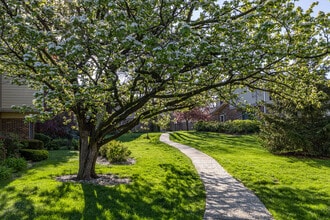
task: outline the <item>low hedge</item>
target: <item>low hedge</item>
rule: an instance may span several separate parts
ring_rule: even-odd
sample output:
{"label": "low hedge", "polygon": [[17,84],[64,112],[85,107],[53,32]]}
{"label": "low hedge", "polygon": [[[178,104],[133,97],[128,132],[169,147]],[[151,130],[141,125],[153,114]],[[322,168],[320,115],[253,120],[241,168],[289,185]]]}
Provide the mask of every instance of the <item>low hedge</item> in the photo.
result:
{"label": "low hedge", "polygon": [[34,137],[34,138],[43,142],[44,143],[44,147],[45,146],[53,139],[47,135],[40,133],[36,133]]}
{"label": "low hedge", "polygon": [[251,120],[233,120],[235,121],[219,122],[197,122],[194,126],[195,130],[200,131],[211,132],[215,132],[231,134],[248,134],[255,133],[259,132],[260,128],[260,123],[259,121]]}
{"label": "low hedge", "polygon": [[44,142],[40,140],[35,139],[31,139],[29,140],[25,140],[23,141],[24,147],[24,149],[30,149],[39,150],[43,150],[44,148]]}
{"label": "low hedge", "polygon": [[20,152],[21,156],[25,158],[26,160],[30,160],[34,162],[40,161],[48,159],[49,155],[49,152],[46,150],[41,150],[25,149],[21,149]]}

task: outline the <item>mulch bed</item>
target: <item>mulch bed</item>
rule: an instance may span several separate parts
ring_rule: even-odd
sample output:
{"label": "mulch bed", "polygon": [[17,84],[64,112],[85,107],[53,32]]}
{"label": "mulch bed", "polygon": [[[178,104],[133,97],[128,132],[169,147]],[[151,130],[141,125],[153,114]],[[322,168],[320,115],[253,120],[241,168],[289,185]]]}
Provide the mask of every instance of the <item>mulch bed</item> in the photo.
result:
{"label": "mulch bed", "polygon": [[[63,182],[84,183],[98,185],[107,186],[111,186],[121,184],[127,184],[131,182],[132,181],[128,178],[121,178],[115,175],[111,174],[102,174],[98,175],[98,178],[86,180],[78,180],[76,177],[78,176],[75,174],[73,175],[65,175],[57,177],[56,178],[57,181]],[[97,163],[103,165],[110,165],[115,164],[130,165],[135,164],[136,161],[130,157],[127,161],[118,163],[111,163],[107,160],[105,158],[99,157],[97,159]]]}

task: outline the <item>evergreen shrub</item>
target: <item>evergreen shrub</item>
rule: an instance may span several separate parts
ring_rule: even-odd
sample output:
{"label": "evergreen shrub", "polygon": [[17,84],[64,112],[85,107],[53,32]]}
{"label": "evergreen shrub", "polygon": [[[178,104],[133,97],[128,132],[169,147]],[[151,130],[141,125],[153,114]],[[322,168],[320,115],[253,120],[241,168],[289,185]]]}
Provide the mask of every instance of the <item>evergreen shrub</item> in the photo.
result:
{"label": "evergreen shrub", "polygon": [[48,150],[52,150],[67,149],[68,147],[68,140],[66,139],[61,138],[57,138],[52,140],[48,143],[47,148]]}
{"label": "evergreen shrub", "polygon": [[0,138],[0,161],[1,161],[5,160],[6,156],[6,152],[7,152],[6,148],[5,148],[2,140]]}
{"label": "evergreen shrub", "polygon": [[269,114],[262,115],[263,125],[261,126],[260,139],[262,145],[272,153],[281,154],[289,154],[309,156],[326,156],[326,157],[330,156],[330,116],[326,114],[329,108],[330,110],[330,101],[329,103],[330,95],[328,98],[323,101],[321,106],[311,104],[298,107],[297,104],[288,100],[278,99],[274,100],[272,104],[268,105]]}
{"label": "evergreen shrub", "polygon": [[1,165],[0,166],[0,180],[6,180],[11,178],[11,169],[5,166]]}
{"label": "evergreen shrub", "polygon": [[34,138],[43,142],[45,147],[47,146],[52,139],[51,137],[42,133],[36,133]]}
{"label": "evergreen shrub", "polygon": [[20,151],[22,158],[23,156],[26,160],[30,160],[35,162],[44,160],[48,159],[49,155],[49,152],[46,150],[39,150],[25,149],[21,149]]}
{"label": "evergreen shrub", "polygon": [[3,146],[5,149],[5,153],[6,153],[5,157],[18,157],[19,155],[19,151],[24,145],[16,134],[11,133],[6,135],[2,138]]}
{"label": "evergreen shrub", "polygon": [[44,149],[44,142],[40,140],[34,139],[28,139],[30,140],[25,140],[21,142],[24,144],[24,147],[22,148],[27,149],[33,149],[40,150]]}
{"label": "evergreen shrub", "polygon": [[75,150],[79,150],[79,140],[74,138],[74,140],[73,138],[71,142],[71,146],[72,148],[70,149]]}
{"label": "evergreen shrub", "polygon": [[9,168],[11,168],[13,172],[16,172],[25,170],[27,167],[27,161],[23,158],[16,158],[10,157],[12,158],[8,158],[4,161],[4,165],[8,167]]}
{"label": "evergreen shrub", "polygon": [[231,134],[248,134],[255,133],[259,132],[260,128],[260,122],[259,122],[255,120],[233,120],[235,121],[219,122],[197,122],[194,126],[195,130],[199,131],[210,132],[217,132]]}

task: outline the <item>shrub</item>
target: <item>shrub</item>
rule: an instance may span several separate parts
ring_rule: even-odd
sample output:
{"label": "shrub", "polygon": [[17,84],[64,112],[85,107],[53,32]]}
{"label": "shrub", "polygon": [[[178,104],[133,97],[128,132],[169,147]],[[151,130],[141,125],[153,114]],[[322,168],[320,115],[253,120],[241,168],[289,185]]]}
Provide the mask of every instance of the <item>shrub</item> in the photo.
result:
{"label": "shrub", "polygon": [[5,160],[6,156],[6,152],[7,152],[6,148],[5,148],[2,140],[0,140],[0,161],[1,161]]}
{"label": "shrub", "polygon": [[235,134],[246,134],[255,133],[259,132],[260,128],[260,124],[258,121],[250,120],[236,120],[232,121],[229,121],[224,123],[226,128],[225,129],[224,133]]}
{"label": "shrub", "polygon": [[16,172],[24,170],[27,168],[27,163],[25,159],[23,158],[8,158],[4,161],[4,165],[8,167],[9,168],[11,168],[13,172]]}
{"label": "shrub", "polygon": [[194,129],[198,131],[214,132],[218,132],[218,128],[219,124],[218,122],[210,122],[200,121],[196,123],[195,122]]}
{"label": "shrub", "polygon": [[99,155],[106,158],[108,148],[109,148],[107,144],[106,144],[102,146],[101,147],[99,150]]}
{"label": "shrub", "polygon": [[20,151],[22,158],[23,156],[26,160],[30,160],[36,162],[36,161],[40,161],[48,159],[49,155],[49,152],[46,150],[39,150],[25,149],[21,149]]}
{"label": "shrub", "polygon": [[123,162],[127,160],[131,153],[132,152],[120,142],[115,140],[114,140],[105,145],[104,145],[100,148],[99,152],[101,156],[106,157],[109,162]]}
{"label": "shrub", "polygon": [[247,134],[259,132],[260,127],[260,123],[258,121],[252,120],[233,120],[235,121],[219,122],[197,122],[195,125],[195,129],[198,131],[212,132],[216,132],[232,134]]}
{"label": "shrub", "polygon": [[35,139],[42,141],[44,144],[44,146],[46,146],[50,143],[48,142],[51,142],[52,138],[47,135],[40,133],[36,133],[35,135]]}
{"label": "shrub", "polygon": [[311,104],[306,104],[299,106],[294,102],[280,98],[273,99],[273,103],[267,106],[270,114],[262,114],[263,125],[260,134],[259,133],[261,144],[271,152],[278,154],[291,154],[309,156],[330,156],[330,117],[327,113],[330,108],[330,90],[326,90],[328,96],[322,100],[321,105]]}
{"label": "shrub", "polygon": [[22,148],[27,149],[31,149],[40,150],[44,149],[44,142],[40,140],[35,139],[31,139],[29,140],[25,140],[21,142],[24,143],[24,147]]}
{"label": "shrub", "polygon": [[52,141],[48,143],[47,148],[49,150],[57,150],[65,148],[69,147],[68,146],[68,141],[67,139],[57,138],[58,139],[53,139]]}
{"label": "shrub", "polygon": [[0,165],[0,180],[6,180],[11,178],[11,169],[5,166]]}
{"label": "shrub", "polygon": [[5,158],[6,157],[17,157],[19,154],[19,150],[24,146],[21,142],[18,136],[18,135],[11,133],[5,136],[4,135],[3,142],[3,147],[5,148],[6,152]]}
{"label": "shrub", "polygon": [[79,150],[79,140],[77,139],[72,139],[71,144],[72,150]]}

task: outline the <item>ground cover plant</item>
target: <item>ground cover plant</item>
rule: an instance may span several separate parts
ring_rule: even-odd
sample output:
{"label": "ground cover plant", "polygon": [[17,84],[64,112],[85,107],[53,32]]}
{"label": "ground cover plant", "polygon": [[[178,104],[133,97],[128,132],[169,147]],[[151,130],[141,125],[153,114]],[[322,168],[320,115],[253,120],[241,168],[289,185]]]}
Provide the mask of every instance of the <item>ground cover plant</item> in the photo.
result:
{"label": "ground cover plant", "polygon": [[196,148],[211,156],[219,162],[229,173],[242,182],[249,188],[254,191],[274,217],[276,219],[301,219],[313,219],[317,220],[326,219],[330,219],[330,160],[322,159],[315,159],[279,156],[273,155],[263,148],[259,144],[256,136],[251,135],[237,136],[216,133],[198,132],[179,132],[171,135],[172,140],[186,144]]}
{"label": "ground cover plant", "polygon": [[20,173],[15,180],[0,181],[0,219],[202,219],[205,206],[205,195],[202,184],[190,161],[177,150],[159,142],[159,134],[149,134],[149,140],[146,135],[136,134],[128,134],[120,139],[132,152],[131,156],[135,158],[137,164],[131,165],[97,165],[96,169],[98,173],[103,174],[111,173],[123,177],[131,178],[131,183],[126,185],[106,186],[68,182],[64,183],[56,181],[54,177],[69,174],[73,174],[77,171],[78,163],[78,152],[65,150],[50,151],[49,159],[34,164],[32,168]]}

